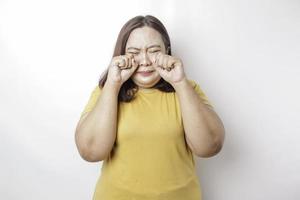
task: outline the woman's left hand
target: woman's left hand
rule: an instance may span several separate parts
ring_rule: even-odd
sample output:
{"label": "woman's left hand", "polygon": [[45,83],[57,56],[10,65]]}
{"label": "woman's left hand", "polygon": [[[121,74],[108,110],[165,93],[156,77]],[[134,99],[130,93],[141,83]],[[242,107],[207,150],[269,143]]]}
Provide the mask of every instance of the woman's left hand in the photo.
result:
{"label": "woman's left hand", "polygon": [[174,86],[177,83],[181,81],[186,77],[185,74],[182,61],[178,58],[165,54],[164,54],[160,52],[156,56],[154,64],[153,63],[154,68],[158,71],[161,77],[172,85]]}

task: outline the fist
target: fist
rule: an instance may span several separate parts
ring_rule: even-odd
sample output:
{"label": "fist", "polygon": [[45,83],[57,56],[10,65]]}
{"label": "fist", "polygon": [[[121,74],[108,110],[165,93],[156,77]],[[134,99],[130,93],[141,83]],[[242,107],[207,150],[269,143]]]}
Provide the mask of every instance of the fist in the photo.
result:
{"label": "fist", "polygon": [[178,58],[165,54],[164,54],[160,52],[160,53],[157,54],[154,63],[154,67],[159,73],[161,77],[172,85],[176,84],[177,83],[184,79],[186,77],[185,74],[182,61]]}
{"label": "fist", "polygon": [[113,57],[110,63],[108,73],[107,81],[113,84],[116,84],[120,86],[127,80],[128,80],[135,71],[137,69],[138,65],[135,61],[132,55],[119,55],[121,56],[117,56]]}

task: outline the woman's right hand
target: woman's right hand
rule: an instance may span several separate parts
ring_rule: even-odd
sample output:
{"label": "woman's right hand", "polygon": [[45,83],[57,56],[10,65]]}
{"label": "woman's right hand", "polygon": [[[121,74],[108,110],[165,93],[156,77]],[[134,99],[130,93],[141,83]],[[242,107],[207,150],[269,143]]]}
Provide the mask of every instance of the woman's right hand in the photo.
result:
{"label": "woman's right hand", "polygon": [[130,78],[133,73],[134,73],[138,66],[138,65],[134,59],[133,55],[119,55],[121,56],[117,56],[113,57],[110,63],[108,71],[107,81],[111,83],[112,84],[118,85],[121,87],[124,82]]}

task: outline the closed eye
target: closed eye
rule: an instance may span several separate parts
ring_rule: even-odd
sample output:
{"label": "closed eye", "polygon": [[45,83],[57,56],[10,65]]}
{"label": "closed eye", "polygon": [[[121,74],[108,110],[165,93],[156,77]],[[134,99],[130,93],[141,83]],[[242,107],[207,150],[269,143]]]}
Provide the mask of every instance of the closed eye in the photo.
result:
{"label": "closed eye", "polygon": [[153,53],[160,52],[160,50],[156,50],[154,51],[150,51],[150,53]]}
{"label": "closed eye", "polygon": [[127,52],[127,53],[136,55],[137,54],[139,53],[137,52]]}

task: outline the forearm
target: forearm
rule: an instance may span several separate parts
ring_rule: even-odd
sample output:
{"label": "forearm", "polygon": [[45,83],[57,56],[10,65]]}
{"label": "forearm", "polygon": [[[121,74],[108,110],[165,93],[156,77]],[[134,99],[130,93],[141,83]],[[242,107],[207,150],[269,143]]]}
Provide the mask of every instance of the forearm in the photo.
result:
{"label": "forearm", "polygon": [[211,109],[206,106],[202,101],[200,97],[186,79],[174,86],[177,94],[179,98],[184,127],[186,138],[194,151],[198,156],[205,157],[211,156],[219,152],[222,146],[224,138],[224,128],[222,122],[216,113]]}
{"label": "forearm", "polygon": [[81,144],[82,148],[86,155],[91,160],[95,161],[102,160],[106,158],[113,147],[116,137],[116,132],[118,105],[118,95],[120,87],[113,85],[111,85],[107,82],[106,82],[98,99],[93,110],[89,114],[79,127],[77,134]]}

